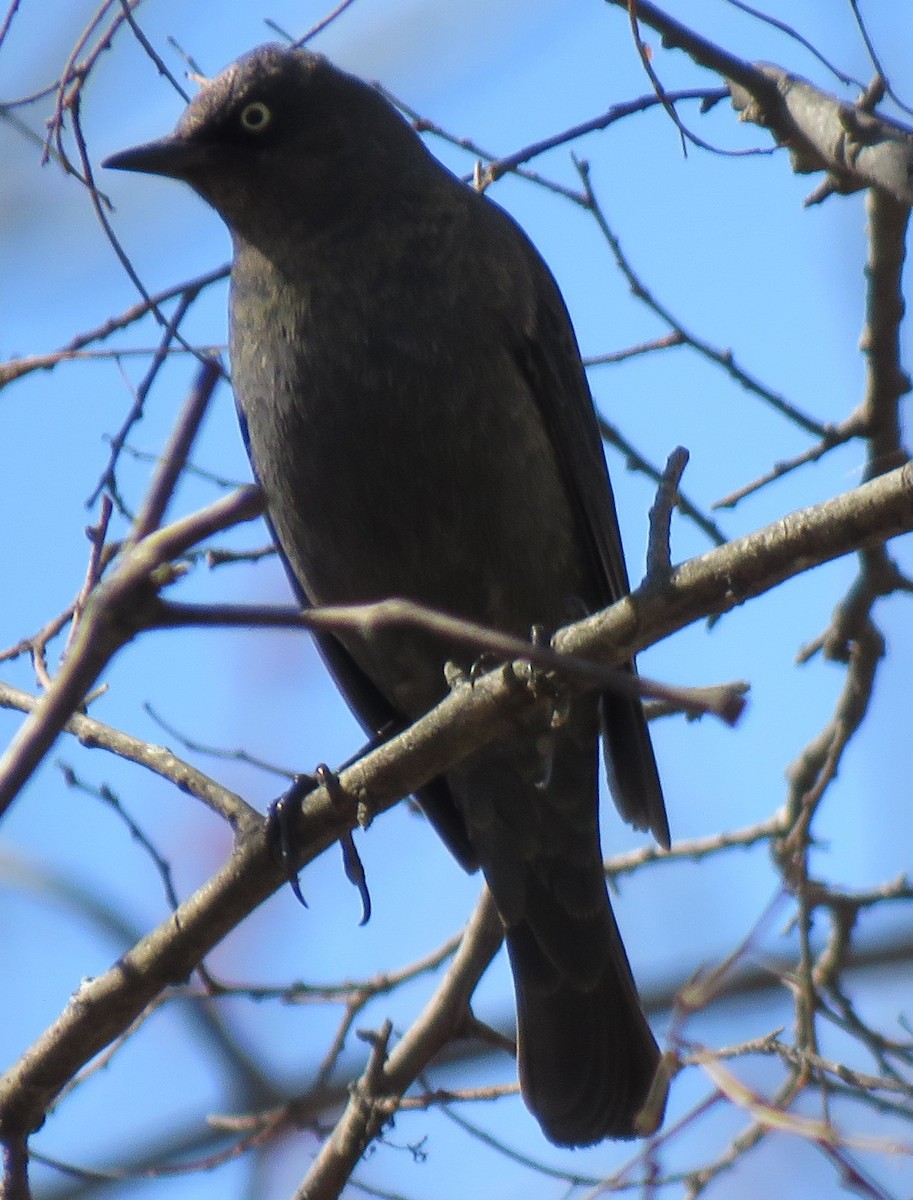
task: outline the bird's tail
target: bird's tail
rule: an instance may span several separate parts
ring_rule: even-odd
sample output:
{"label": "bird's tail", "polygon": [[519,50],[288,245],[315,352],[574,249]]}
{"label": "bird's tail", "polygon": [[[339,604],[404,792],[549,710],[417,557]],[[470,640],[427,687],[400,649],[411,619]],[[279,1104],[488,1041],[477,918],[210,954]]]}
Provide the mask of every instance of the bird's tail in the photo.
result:
{"label": "bird's tail", "polygon": [[[593,981],[583,980],[549,963],[528,921],[507,930],[507,943],[515,985],[517,1008],[519,1077],[524,1100],[551,1142],[561,1145],[583,1146],[608,1138],[636,1137],[635,1118],[644,1105],[658,1065],[659,1052],[640,1005],[628,961],[606,896],[600,930],[584,935],[600,939],[593,946],[594,961],[602,960],[602,969]],[[568,929],[568,938],[579,943],[581,936],[580,922]]]}
{"label": "bird's tail", "polygon": [[519,1072],[523,1097],[550,1140],[561,1145],[588,1145],[609,1137],[636,1137],[636,1117],[646,1100],[660,1055],[643,1012],[606,889],[598,828],[597,699],[581,696],[549,739],[532,740],[526,730],[455,767],[447,777],[504,924],[517,999]]}

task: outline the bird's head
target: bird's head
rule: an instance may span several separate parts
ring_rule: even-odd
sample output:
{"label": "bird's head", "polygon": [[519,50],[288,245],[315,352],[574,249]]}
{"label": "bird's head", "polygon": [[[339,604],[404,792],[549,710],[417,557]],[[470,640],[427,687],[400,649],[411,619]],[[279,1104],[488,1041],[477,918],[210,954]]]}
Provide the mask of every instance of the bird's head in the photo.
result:
{"label": "bird's head", "polygon": [[267,227],[320,227],[384,191],[384,182],[419,168],[427,153],[410,127],[373,87],[335,67],[324,57],[305,50],[266,45],[247,54],[203,85],[169,136],[114,154],[102,163],[106,167],[169,176],[186,182],[218,211],[234,234],[253,239]]}

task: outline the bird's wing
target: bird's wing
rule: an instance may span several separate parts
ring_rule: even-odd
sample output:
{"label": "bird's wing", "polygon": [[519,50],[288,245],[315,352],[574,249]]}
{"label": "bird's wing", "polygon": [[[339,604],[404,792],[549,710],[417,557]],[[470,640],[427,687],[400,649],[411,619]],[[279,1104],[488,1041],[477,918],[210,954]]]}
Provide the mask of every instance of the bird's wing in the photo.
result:
{"label": "bird's wing", "polygon": [[[606,606],[628,593],[629,589],[616,511],[592,399],[569,316],[555,281],[526,238],[522,239],[528,255],[538,260],[530,264],[529,279],[533,291],[530,321],[517,354],[554,447],[572,500],[578,511],[579,524],[588,532]],[[607,768],[615,802],[623,818],[639,829],[650,829],[661,845],[668,847],[670,838],[662,791],[641,701],[607,691],[600,700]],[[632,660],[624,667],[633,673],[637,670]]]}
{"label": "bird's wing", "polygon": [[[315,634],[315,640],[322,657],[352,712],[375,744],[381,744],[407,728],[412,722],[394,707],[363,671],[341,643],[330,634]],[[475,871],[480,863],[469,840],[465,824],[458,810],[445,777],[441,776],[431,780],[415,793],[415,798],[445,844],[466,871]],[[288,574],[299,599],[306,608],[310,605],[289,569]]]}
{"label": "bird's wing", "polygon": [[[396,709],[358,665],[342,644],[331,634],[315,633],[313,637],[320,653],[337,686],[352,712],[374,745],[381,744],[402,731],[412,723],[404,714]],[[458,811],[445,777],[439,777],[428,782],[415,796],[429,820],[450,851],[465,870],[472,872],[479,867],[478,858],[470,843],[464,822]],[[312,602],[305,592],[284,554],[269,515],[265,512],[264,519],[295,596],[304,609],[312,607]],[[254,470],[246,419],[240,405],[236,403],[236,411],[242,435],[251,465]]]}

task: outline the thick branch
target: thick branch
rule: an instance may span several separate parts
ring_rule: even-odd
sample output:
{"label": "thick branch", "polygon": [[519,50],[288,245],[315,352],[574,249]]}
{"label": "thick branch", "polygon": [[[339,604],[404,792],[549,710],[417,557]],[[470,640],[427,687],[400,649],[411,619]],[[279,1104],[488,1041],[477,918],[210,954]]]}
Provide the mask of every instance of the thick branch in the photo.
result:
{"label": "thick branch", "polygon": [[[884,189],[904,204],[913,204],[913,136],[903,125],[842,101],[805,80],[774,65],[749,63],[726,51],[679,22],[647,0],[638,0],[631,6],[638,20],[660,32],[665,47],[683,50],[697,64],[715,72],[729,82],[734,106],[746,119],[769,129],[779,143],[789,147],[795,170],[803,173],[822,170],[828,173],[830,190],[851,191],[874,185]],[[631,0],[607,0],[628,11]]]}
{"label": "thick branch", "polygon": [[902,126],[864,110],[814,86],[811,82],[772,64],[759,64],[759,70],[775,87],[776,102],[771,103],[770,94],[731,83],[733,105],[745,121],[751,121],[768,128],[779,143],[789,148],[794,169],[799,173],[827,171],[829,190],[848,193],[872,186],[882,189],[903,205],[913,204],[913,136]]}
{"label": "thick branch", "polygon": [[[795,574],[864,545],[872,545],[913,528],[913,469],[909,464],[839,497],[796,514],[676,568],[667,587],[639,592],[557,636],[558,648],[619,663],[650,643],[707,614],[726,611]],[[225,867],[110,970],[85,984],[66,1010],[0,1082],[0,1129],[9,1134],[39,1128],[47,1107],[74,1072],[128,1026],[163,988],[186,977],[220,939],[284,882],[285,875],[270,856],[263,824],[242,838]],[[298,829],[304,861],[310,861],[365,816],[381,812],[485,743],[499,738],[544,705],[539,693],[508,668],[499,668],[469,687],[458,689],[412,727],[341,772],[332,796],[322,786],[305,798]]]}
{"label": "thick branch", "polygon": [[821,504],[799,510],[766,527],[682,564],[674,570],[667,586],[660,589],[640,588],[616,605],[558,633],[554,642],[556,650],[602,658],[597,646],[612,647],[611,661],[622,661],[649,645],[661,640],[699,617],[727,612],[785,580],[855,549],[878,545],[895,536],[913,530],[913,465],[909,464]]}
{"label": "thick branch", "polygon": [[902,288],[906,237],[911,209],[883,192],[872,190],[867,197],[869,248],[866,270],[866,319],[860,345],[866,359],[866,391],[861,411],[868,442],[867,478],[872,478],[898,465],[908,457],[901,441],[900,401],[910,390],[910,379],[901,366],[901,339],[905,305]]}

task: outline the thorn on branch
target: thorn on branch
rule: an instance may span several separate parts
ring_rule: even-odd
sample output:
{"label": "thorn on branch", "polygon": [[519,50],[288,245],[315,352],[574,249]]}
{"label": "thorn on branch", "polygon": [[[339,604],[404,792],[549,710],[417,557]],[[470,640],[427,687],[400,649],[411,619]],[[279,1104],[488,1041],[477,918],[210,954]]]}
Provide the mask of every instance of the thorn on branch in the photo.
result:
{"label": "thorn on branch", "polygon": [[392,1032],[392,1022],[386,1018],[379,1030],[374,1031],[361,1029],[356,1030],[356,1036],[372,1047],[368,1063],[362,1076],[352,1089],[352,1094],[371,1109],[378,1109],[383,1098],[387,1096],[385,1073],[389,1043]]}

